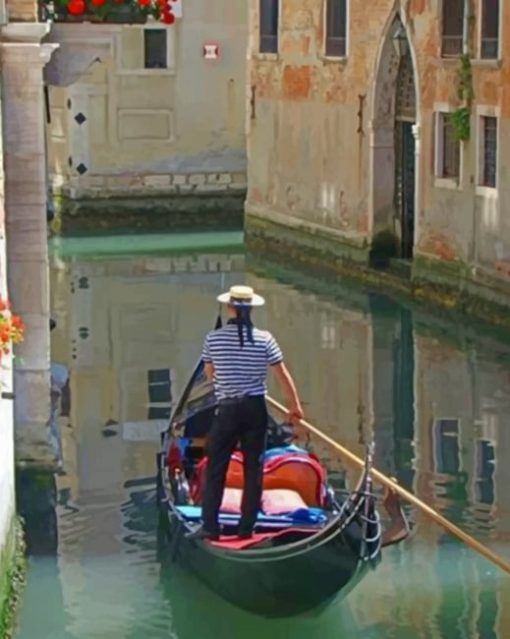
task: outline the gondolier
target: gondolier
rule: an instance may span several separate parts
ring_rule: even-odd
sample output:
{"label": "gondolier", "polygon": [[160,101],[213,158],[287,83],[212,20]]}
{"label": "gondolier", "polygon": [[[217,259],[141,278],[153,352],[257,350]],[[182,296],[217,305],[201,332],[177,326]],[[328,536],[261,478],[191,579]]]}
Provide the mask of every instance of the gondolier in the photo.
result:
{"label": "gondolier", "polygon": [[205,339],[202,355],[208,380],[213,381],[218,404],[216,417],[209,436],[207,448],[208,459],[203,504],[203,526],[192,536],[213,539],[219,538],[218,515],[222,501],[226,474],[232,453],[239,442],[243,454],[244,472],[245,476],[238,536],[244,538],[251,537],[260,507],[263,486],[262,473],[268,418],[265,396],[267,391],[266,379],[270,367],[274,372],[289,407],[288,419],[291,424],[304,416],[295,384],[285,364],[281,350],[275,338],[267,331],[260,330],[253,325],[251,317],[252,308],[264,305],[264,299],[247,286],[236,286],[218,297],[218,301],[226,306],[229,319],[224,327],[210,332]]}

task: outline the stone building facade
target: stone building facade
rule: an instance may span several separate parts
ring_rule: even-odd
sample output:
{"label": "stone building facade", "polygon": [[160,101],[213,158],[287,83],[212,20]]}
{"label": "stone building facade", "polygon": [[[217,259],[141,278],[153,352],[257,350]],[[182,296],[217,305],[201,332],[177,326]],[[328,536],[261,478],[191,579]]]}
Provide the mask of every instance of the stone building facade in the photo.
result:
{"label": "stone building facade", "polygon": [[398,255],[404,259],[412,275],[451,283],[496,299],[510,290],[510,216],[506,193],[510,186],[508,174],[510,103],[505,87],[510,69],[510,5],[499,0],[374,0],[369,7],[361,0],[310,0],[305,6],[296,0],[252,0],[250,13],[249,78],[251,89],[248,118],[249,189],[246,207],[250,226],[255,229],[271,224],[273,229],[294,229],[296,237],[335,239],[337,253],[344,258],[366,264],[374,239],[393,234]]}
{"label": "stone building facade", "polygon": [[215,0],[207,3],[178,2],[177,22],[169,26],[154,21],[140,24],[53,23],[49,40],[60,43],[60,49],[45,77],[49,86],[48,125],[49,176],[53,192],[77,199],[119,196],[233,195],[243,200],[246,191],[245,108],[247,9],[244,3],[233,3],[228,0]]}
{"label": "stone building facade", "polygon": [[[14,473],[14,440],[13,403],[9,395],[12,391],[13,381],[12,362],[4,356],[0,368],[0,382],[2,389],[2,397],[0,401],[0,554],[0,632],[5,612],[10,588],[7,570],[11,568],[15,545],[15,535],[14,518],[15,506]],[[6,231],[5,222],[3,158],[3,149],[2,138],[0,134],[0,297],[6,300],[9,296],[7,285]]]}

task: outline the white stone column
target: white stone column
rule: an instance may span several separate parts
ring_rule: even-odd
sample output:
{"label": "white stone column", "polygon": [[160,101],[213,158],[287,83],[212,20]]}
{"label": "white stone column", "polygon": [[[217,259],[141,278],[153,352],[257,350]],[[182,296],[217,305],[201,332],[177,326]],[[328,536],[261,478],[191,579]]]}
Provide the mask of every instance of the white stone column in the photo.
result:
{"label": "white stone column", "polygon": [[50,313],[46,209],[47,199],[43,81],[43,69],[58,44],[40,44],[49,27],[45,24],[14,24],[2,28],[1,57],[3,93],[3,120],[8,276],[9,292],[14,311],[22,316],[26,325],[26,341],[17,349],[18,359],[15,365],[14,380],[15,402],[14,406],[16,453],[17,460],[40,466],[53,466],[56,460],[56,453],[49,444],[50,390],[49,324]]}
{"label": "white stone column", "polygon": [[421,217],[421,181],[422,177],[421,166],[421,125],[417,123],[413,125],[412,129],[415,142],[415,179],[414,218],[414,239],[413,248],[415,253],[420,241]]}

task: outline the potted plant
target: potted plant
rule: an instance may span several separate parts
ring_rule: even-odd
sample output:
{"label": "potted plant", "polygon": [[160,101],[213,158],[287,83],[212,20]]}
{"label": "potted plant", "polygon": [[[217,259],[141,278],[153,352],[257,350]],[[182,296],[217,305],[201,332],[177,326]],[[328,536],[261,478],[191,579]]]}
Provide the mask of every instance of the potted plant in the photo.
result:
{"label": "potted plant", "polygon": [[175,21],[175,15],[172,10],[172,4],[175,0],[43,0],[42,4],[44,20],[60,22],[74,22],[127,23],[144,23],[149,16],[171,26]]}
{"label": "potted plant", "polygon": [[374,236],[369,256],[369,262],[371,267],[378,269],[387,269],[390,263],[390,259],[398,256],[399,246],[399,241],[394,231],[388,228],[381,231]]}
{"label": "potted plant", "polygon": [[13,345],[21,343],[24,339],[25,328],[22,319],[18,316],[12,313],[10,309],[10,304],[8,300],[2,300],[0,297],[0,363],[4,356],[10,355]]}

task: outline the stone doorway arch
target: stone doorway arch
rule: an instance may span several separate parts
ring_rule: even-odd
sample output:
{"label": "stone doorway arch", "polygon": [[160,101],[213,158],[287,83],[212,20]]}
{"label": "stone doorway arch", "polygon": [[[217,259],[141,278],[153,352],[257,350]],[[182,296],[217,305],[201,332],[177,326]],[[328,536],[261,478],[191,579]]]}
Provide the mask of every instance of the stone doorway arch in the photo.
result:
{"label": "stone doorway arch", "polygon": [[419,165],[419,99],[415,55],[403,20],[398,13],[390,20],[378,55],[373,92],[371,131],[371,186],[372,230],[374,236],[381,231],[389,229],[395,233],[399,241],[399,256],[405,259],[412,259],[417,235],[418,203],[418,174],[416,169]]}

